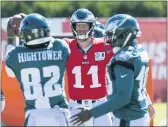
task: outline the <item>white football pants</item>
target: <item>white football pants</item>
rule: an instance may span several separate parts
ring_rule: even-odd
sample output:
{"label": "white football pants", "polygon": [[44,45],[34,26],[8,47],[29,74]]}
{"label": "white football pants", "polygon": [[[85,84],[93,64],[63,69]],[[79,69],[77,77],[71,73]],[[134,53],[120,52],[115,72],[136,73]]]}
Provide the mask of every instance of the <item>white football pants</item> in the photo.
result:
{"label": "white football pants", "polygon": [[55,107],[57,108],[47,109],[36,109],[30,110],[26,112],[26,121],[25,126],[68,126],[69,121],[68,120],[70,116],[70,114],[68,110],[69,109],[61,108]]}
{"label": "white football pants", "polygon": [[[76,103],[78,102],[70,99],[69,102],[69,110],[72,116],[82,111],[80,109],[76,109],[76,107],[86,107],[90,109],[99,105],[107,101],[107,100],[104,96],[104,98],[99,99],[92,103],[92,100],[82,100],[82,104]],[[82,125],[80,126],[112,126],[111,113],[107,113],[109,114],[106,114],[97,118],[93,119],[95,118],[92,118],[86,122]]]}

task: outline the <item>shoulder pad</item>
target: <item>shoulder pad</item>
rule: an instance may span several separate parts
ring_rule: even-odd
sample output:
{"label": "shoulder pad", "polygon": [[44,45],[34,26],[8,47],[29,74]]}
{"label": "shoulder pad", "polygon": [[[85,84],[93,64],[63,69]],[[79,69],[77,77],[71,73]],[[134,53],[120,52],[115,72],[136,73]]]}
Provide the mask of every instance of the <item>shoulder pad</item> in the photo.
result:
{"label": "shoulder pad", "polygon": [[62,42],[64,40],[57,38],[53,41],[56,42]]}
{"label": "shoulder pad", "polygon": [[60,43],[64,46],[67,47],[68,45],[67,41],[63,39],[55,39],[54,43],[55,42],[56,43]]}
{"label": "shoulder pad", "polygon": [[134,54],[134,50],[135,52],[134,47],[130,46],[129,46],[127,47],[122,48],[120,52],[119,53],[115,55],[115,59],[118,61],[118,60],[122,61],[126,61],[134,57],[134,58],[137,57],[137,54]]}
{"label": "shoulder pad", "polygon": [[129,51],[121,51],[120,53],[115,56],[115,59],[118,61],[126,61],[130,59],[131,57],[131,52]]}
{"label": "shoulder pad", "polygon": [[8,45],[6,50],[6,54],[13,52],[16,48],[16,47],[12,45]]}
{"label": "shoulder pad", "polygon": [[8,45],[7,48],[7,50],[5,56],[5,60],[8,59],[9,56],[14,53],[15,49],[16,49],[16,47],[12,45]]}

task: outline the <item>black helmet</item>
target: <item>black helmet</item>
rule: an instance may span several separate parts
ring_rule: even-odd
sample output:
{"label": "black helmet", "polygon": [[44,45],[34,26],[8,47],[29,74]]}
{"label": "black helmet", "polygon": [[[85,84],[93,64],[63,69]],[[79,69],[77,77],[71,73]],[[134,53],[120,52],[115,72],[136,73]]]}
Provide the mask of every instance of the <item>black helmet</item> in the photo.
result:
{"label": "black helmet", "polygon": [[112,46],[112,48],[118,50],[125,46],[131,45],[132,40],[140,36],[141,34],[140,27],[139,29],[139,24],[135,18],[129,15],[125,14],[117,14],[111,17],[110,17],[106,23],[105,28],[105,39],[106,43],[110,43]]}
{"label": "black helmet", "polygon": [[50,29],[47,21],[46,18],[41,15],[36,13],[33,13],[28,15],[21,21],[20,30],[20,36],[21,40],[25,45],[29,46],[29,45],[31,46],[36,45],[43,44],[50,41],[51,39],[50,33]]}

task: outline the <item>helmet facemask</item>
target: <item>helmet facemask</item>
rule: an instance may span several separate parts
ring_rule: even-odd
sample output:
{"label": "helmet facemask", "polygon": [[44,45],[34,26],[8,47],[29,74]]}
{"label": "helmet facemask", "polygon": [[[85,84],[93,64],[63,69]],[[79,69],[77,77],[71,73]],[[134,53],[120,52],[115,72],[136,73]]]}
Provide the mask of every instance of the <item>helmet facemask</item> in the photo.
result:
{"label": "helmet facemask", "polygon": [[74,35],[78,40],[83,41],[87,40],[88,38],[92,36],[94,26],[93,23],[73,23],[72,26],[72,30]]}
{"label": "helmet facemask", "polygon": [[139,27],[139,25],[136,20],[132,17],[128,15],[124,14],[119,14],[112,17],[107,21],[105,31],[105,42],[111,44],[113,49],[113,52],[116,53],[122,48],[126,46],[132,46],[132,41],[138,37],[139,37],[141,33]]}
{"label": "helmet facemask", "polygon": [[20,38],[24,45],[27,46],[34,46],[36,47],[38,45],[43,45],[45,43],[49,43],[47,42],[51,41],[50,29],[47,21],[44,17],[36,13],[32,13],[34,14],[30,14],[23,19],[20,25]]}
{"label": "helmet facemask", "polygon": [[127,45],[129,41],[133,40],[135,38],[132,33],[133,32],[128,31],[124,31],[121,29],[122,30],[119,29],[115,30],[116,31],[106,33],[105,38],[105,42],[111,44],[112,48],[113,48],[113,52],[116,53],[122,48],[126,46]]}
{"label": "helmet facemask", "polygon": [[[83,9],[79,9],[73,13],[70,19],[71,26],[72,32],[75,38],[76,38],[81,41],[84,41],[91,37],[93,34],[93,30],[96,23],[96,19],[92,12],[91,12],[87,9],[81,8]],[[80,28],[77,26],[83,26]],[[83,27],[83,30],[82,28]]]}
{"label": "helmet facemask", "polygon": [[22,30],[21,34],[20,35],[21,41],[27,45],[32,45],[41,44],[47,42],[51,40],[50,31],[50,29],[48,28],[42,29],[44,28],[40,28],[36,29],[30,29],[32,30],[28,29]]}

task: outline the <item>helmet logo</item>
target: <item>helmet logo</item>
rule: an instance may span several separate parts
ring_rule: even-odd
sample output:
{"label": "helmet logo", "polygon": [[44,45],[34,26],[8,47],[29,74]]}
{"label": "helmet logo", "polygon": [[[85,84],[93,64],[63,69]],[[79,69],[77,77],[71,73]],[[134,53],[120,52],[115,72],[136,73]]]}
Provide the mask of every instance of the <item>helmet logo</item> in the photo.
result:
{"label": "helmet logo", "polygon": [[38,38],[38,29],[32,29],[32,33],[34,34],[35,38]]}
{"label": "helmet logo", "polygon": [[29,40],[31,40],[31,36],[29,35],[27,36]]}
{"label": "helmet logo", "polygon": [[[91,35],[92,37],[93,32],[93,29],[95,25],[96,19],[94,15],[89,10],[85,9],[78,9],[78,10],[74,12],[70,19],[71,26],[73,34],[77,39],[84,40],[88,39]],[[80,30],[76,27],[78,27],[77,25],[81,23],[82,24],[87,24],[88,29],[87,27],[87,29],[83,28],[80,29]]]}

